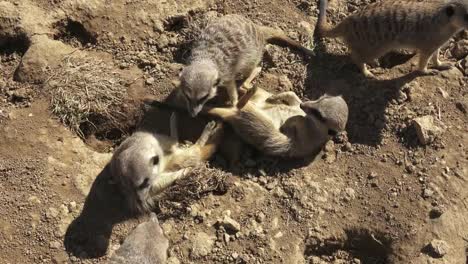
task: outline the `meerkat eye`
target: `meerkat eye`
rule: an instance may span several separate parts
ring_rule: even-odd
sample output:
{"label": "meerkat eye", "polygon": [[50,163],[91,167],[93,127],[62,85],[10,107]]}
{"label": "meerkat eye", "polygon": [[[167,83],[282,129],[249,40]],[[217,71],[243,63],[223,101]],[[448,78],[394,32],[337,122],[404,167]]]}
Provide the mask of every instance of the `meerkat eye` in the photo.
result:
{"label": "meerkat eye", "polygon": [[159,157],[160,156],[154,156],[151,161],[153,165],[158,165],[160,160]]}
{"label": "meerkat eye", "polygon": [[147,188],[149,185],[149,178],[145,178],[143,182],[139,185],[138,189],[142,190],[143,189]]}
{"label": "meerkat eye", "polygon": [[455,12],[454,8],[452,7],[454,6],[448,6],[445,11],[446,11],[446,15],[449,17],[453,16]]}

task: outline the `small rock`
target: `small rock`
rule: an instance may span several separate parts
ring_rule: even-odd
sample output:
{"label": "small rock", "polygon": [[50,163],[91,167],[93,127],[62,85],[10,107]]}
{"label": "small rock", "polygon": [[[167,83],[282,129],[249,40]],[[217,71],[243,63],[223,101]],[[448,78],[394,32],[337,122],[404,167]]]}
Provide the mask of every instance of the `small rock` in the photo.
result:
{"label": "small rock", "polygon": [[147,79],[146,80],[146,84],[151,85],[153,84],[155,80],[153,79],[155,78],[151,77]]}
{"label": "small rock", "polygon": [[215,241],[214,238],[203,232],[198,232],[200,233],[197,233],[192,241],[191,256],[195,258],[203,257],[208,255],[209,254],[210,254],[213,249]]}
{"label": "small rock", "polygon": [[455,46],[452,51],[452,55],[458,60],[460,60],[468,56],[468,40],[464,39],[464,40],[459,41]]}
{"label": "small rock", "polygon": [[425,145],[430,143],[439,135],[443,132],[443,129],[435,124],[434,118],[431,116],[424,116],[422,117],[413,119],[413,126],[416,131],[419,140],[421,144]]}
{"label": "small rock", "polygon": [[348,202],[355,199],[356,197],[356,193],[354,189],[348,187],[348,188],[345,189],[345,195],[344,200]]}
{"label": "small rock", "polygon": [[441,258],[447,254],[449,249],[449,248],[448,244],[445,241],[441,240],[435,239],[431,241],[431,242],[427,247],[428,250],[431,255],[437,258]]}
{"label": "small rock", "polygon": [[464,101],[460,101],[456,102],[456,106],[458,110],[459,110],[466,115],[467,113],[468,115],[468,100]]}
{"label": "small rock", "polygon": [[282,87],[284,91],[291,91],[293,90],[293,86],[291,82],[287,76],[285,75],[281,75],[279,78],[279,83],[280,87]]}
{"label": "small rock", "polygon": [[31,204],[38,205],[36,204],[41,204],[41,202],[39,198],[35,196],[30,196],[28,199],[28,200]]}
{"label": "small rock", "polygon": [[434,191],[428,188],[426,188],[425,190],[424,188],[423,195],[422,194],[423,198],[428,198],[432,197],[432,196],[434,193]]}
{"label": "small rock", "polygon": [[326,144],[324,148],[325,152],[327,153],[334,152],[335,148],[335,143],[331,140],[329,140]]}
{"label": "small rock", "polygon": [[180,264],[180,260],[177,258],[173,256],[174,257],[169,257],[171,258],[167,259],[166,264]]}
{"label": "small rock", "polygon": [[233,259],[237,259],[239,256],[239,254],[235,252],[233,253],[231,254],[233,255],[231,255]]}
{"label": "small rock", "polygon": [[344,146],[344,150],[350,152],[352,152],[354,150],[352,144],[349,142],[347,142]]}
{"label": "small rock", "polygon": [[6,83],[1,77],[0,80],[0,91],[6,88]]}
{"label": "small rock", "polygon": [[298,25],[298,26],[303,32],[306,36],[312,36],[313,34],[313,28],[311,24],[306,21],[301,21]]}
{"label": "small rock", "polygon": [[53,241],[52,243],[51,241],[49,245],[51,249],[59,249],[61,247],[61,243],[57,241]]}
{"label": "small rock", "polygon": [[46,218],[48,219],[52,219],[57,217],[59,213],[57,210],[57,209],[51,207],[51,208],[48,209],[46,213]]}
{"label": "small rock", "polygon": [[262,223],[265,219],[266,217],[264,213],[262,212],[260,212],[260,213],[256,215],[256,218],[257,222]]}
{"label": "small rock", "polygon": [[368,174],[368,179],[374,179],[378,176],[377,173],[373,172],[370,172],[369,176]]}
{"label": "small rock", "polygon": [[223,226],[226,231],[231,231],[232,233],[236,233],[240,231],[241,228],[239,223],[233,219],[228,216],[225,216],[223,219],[219,224]]}
{"label": "small rock", "polygon": [[429,216],[432,220],[433,219],[441,217],[444,212],[445,211],[443,207],[438,207],[440,206],[432,208],[430,212],[429,211]]}
{"label": "small rock", "polygon": [[74,212],[77,208],[77,203],[75,201],[71,201],[68,205],[68,208],[70,212]]}

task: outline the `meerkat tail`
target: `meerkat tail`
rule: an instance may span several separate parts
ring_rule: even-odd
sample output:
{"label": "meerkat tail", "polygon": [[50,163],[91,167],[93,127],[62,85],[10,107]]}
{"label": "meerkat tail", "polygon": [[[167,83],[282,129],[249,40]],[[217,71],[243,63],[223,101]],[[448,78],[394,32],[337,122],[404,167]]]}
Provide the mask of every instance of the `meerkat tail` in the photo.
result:
{"label": "meerkat tail", "polygon": [[326,16],[327,18],[328,0],[319,0],[318,9],[319,7],[319,14],[318,18],[314,32],[314,37],[322,38],[323,37],[338,37],[340,34],[340,28],[339,24],[337,27],[332,27],[327,21]]}
{"label": "meerkat tail", "polygon": [[282,46],[284,45],[297,50],[307,55],[313,55],[313,50],[307,48],[297,41],[294,40],[287,36],[282,30],[276,29],[269,27],[264,26],[260,26],[260,31],[265,35],[265,39],[266,39],[268,43],[277,45]]}
{"label": "meerkat tail", "polygon": [[286,157],[290,157],[295,143],[289,138],[283,134],[259,112],[249,105],[247,105],[246,108],[237,115],[229,120],[228,121],[231,125],[237,134],[241,136],[245,141],[261,151],[269,155]]}

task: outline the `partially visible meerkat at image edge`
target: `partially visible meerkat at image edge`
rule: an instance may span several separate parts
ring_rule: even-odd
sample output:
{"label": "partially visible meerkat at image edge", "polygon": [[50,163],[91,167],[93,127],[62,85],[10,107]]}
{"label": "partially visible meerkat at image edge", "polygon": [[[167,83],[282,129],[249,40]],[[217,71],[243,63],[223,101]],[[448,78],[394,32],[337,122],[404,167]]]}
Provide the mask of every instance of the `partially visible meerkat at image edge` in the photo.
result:
{"label": "partially visible meerkat at image edge", "polygon": [[384,55],[390,51],[400,49],[416,50],[419,56],[418,69],[421,73],[427,74],[434,72],[428,70],[428,63],[431,59],[434,67],[442,71],[453,67],[448,63],[442,63],[439,59],[439,50],[451,37],[464,29],[468,29],[468,0],[437,0],[425,1],[403,0],[382,0],[364,7],[355,13],[347,17],[335,26],[330,25],[326,20],[326,14],[329,0],[319,0],[319,17],[314,35],[318,37],[343,39],[348,47],[352,59],[366,77],[373,77],[372,73],[367,69],[366,64]]}
{"label": "partially visible meerkat at image edge", "polygon": [[259,70],[258,65],[261,61],[266,43],[273,41],[277,41],[307,54],[312,54],[311,50],[304,47],[299,43],[286,36],[283,31],[268,27],[255,24],[244,16],[232,14],[212,19],[196,40],[187,64],[180,73],[180,91],[186,101],[188,110],[194,118],[200,111],[205,103],[217,95],[218,87],[225,87],[229,98],[227,105],[234,106],[238,101],[238,93],[236,81],[247,79],[243,87],[251,88],[250,82]]}

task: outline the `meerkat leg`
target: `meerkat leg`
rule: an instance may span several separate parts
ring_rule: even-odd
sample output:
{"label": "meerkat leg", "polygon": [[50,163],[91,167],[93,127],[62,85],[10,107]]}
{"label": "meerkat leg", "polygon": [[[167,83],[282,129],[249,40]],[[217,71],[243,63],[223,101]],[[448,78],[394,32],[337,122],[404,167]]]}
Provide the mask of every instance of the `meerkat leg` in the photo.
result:
{"label": "meerkat leg", "polygon": [[229,96],[229,100],[226,104],[229,106],[236,106],[238,102],[238,95],[237,86],[235,80],[231,80],[226,84],[226,88],[228,96]]}
{"label": "meerkat leg", "polygon": [[174,112],[173,112],[170,117],[170,137],[174,139],[177,143],[179,140],[177,125],[177,114]]}
{"label": "meerkat leg", "polygon": [[238,109],[235,107],[226,108],[222,107],[212,107],[204,106],[202,112],[204,113],[218,117],[225,121],[234,116],[238,114]]}
{"label": "meerkat leg", "polygon": [[438,69],[439,70],[447,70],[452,68],[453,66],[452,64],[448,63],[442,63],[439,59],[440,52],[440,48],[439,48],[433,53],[432,58],[432,63],[434,64],[434,68]]}
{"label": "meerkat leg", "polygon": [[256,78],[261,71],[262,68],[260,67],[256,67],[251,73],[248,78],[244,81],[241,87],[243,87],[247,89],[251,89],[253,86],[251,82]]}
{"label": "meerkat leg", "polygon": [[278,93],[280,94],[273,95],[266,99],[266,102],[273,104],[284,104],[290,106],[296,106],[301,104],[302,102],[298,96],[293,92],[291,91],[287,91],[289,92]]}
{"label": "meerkat leg", "polygon": [[375,78],[374,74],[369,71],[364,61],[361,57],[356,51],[352,51],[351,54],[351,58],[355,64],[363,74],[365,77],[370,78]]}
{"label": "meerkat leg", "polygon": [[200,149],[200,157],[203,162],[210,159],[216,151],[221,140],[223,132],[223,124],[220,122],[211,121],[206,127],[196,144]]}
{"label": "meerkat leg", "polygon": [[421,73],[427,75],[432,75],[436,73],[434,71],[428,70],[428,63],[432,55],[432,52],[422,51],[419,52],[418,71]]}

